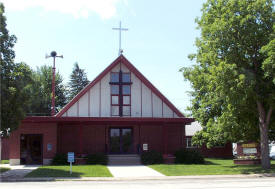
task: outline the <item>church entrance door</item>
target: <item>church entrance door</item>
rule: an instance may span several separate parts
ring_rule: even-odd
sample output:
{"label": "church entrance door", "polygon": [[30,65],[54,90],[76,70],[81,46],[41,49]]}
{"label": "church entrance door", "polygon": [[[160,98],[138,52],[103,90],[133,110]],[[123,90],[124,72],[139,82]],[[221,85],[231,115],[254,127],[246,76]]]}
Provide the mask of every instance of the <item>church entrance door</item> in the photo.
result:
{"label": "church entrance door", "polygon": [[132,128],[110,128],[109,139],[110,142],[109,147],[110,150],[109,151],[110,154],[128,154],[133,153],[133,139],[132,134],[133,136]]}

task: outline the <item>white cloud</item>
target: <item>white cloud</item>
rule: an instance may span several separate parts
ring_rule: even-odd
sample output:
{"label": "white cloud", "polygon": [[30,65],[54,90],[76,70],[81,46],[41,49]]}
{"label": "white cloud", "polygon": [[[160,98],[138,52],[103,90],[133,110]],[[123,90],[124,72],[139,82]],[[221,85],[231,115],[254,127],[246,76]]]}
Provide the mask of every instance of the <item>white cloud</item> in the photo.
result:
{"label": "white cloud", "polygon": [[20,11],[22,11],[29,8],[37,7],[41,7],[46,11],[57,11],[66,14],[70,14],[74,16],[76,18],[86,18],[88,17],[90,13],[94,13],[98,14],[101,18],[106,19],[108,19],[116,15],[116,5],[120,2],[124,3],[125,5],[128,1],[114,0],[0,0],[2,2],[3,2],[7,10]]}

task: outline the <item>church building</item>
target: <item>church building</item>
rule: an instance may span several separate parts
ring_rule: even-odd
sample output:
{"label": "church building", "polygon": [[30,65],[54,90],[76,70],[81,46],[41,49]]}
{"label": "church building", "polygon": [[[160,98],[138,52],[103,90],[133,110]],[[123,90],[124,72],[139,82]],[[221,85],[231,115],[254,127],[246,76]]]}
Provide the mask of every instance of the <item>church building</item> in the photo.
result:
{"label": "church building", "polygon": [[153,150],[160,152],[165,155],[172,154],[177,150],[185,146],[186,141],[185,136],[185,125],[189,124],[194,121],[192,118],[187,118],[149,81],[122,55],[121,55],[112,63],[78,94],[59,112],[55,116],[33,117],[26,117],[16,131],[12,132],[9,141],[9,156],[11,164],[49,164],[53,157],[58,153],[75,152],[76,156],[80,158],[92,153],[119,154],[139,154],[144,151]]}
{"label": "church building", "polygon": [[[89,154],[98,153],[123,155],[132,154],[137,156],[146,151],[154,150],[162,153],[165,160],[170,158],[175,152],[181,148],[191,148],[190,136],[186,136],[185,127],[195,120],[191,118],[187,118],[149,81],[121,54],[118,58],[114,61],[101,73],[80,92],[59,112],[54,116],[46,116],[26,117],[21,123],[18,129],[11,133],[9,140],[9,157],[11,165],[24,164],[49,164],[56,154],[74,152],[76,156],[76,161],[83,159]],[[232,148],[227,146],[209,151],[203,151],[206,157],[211,152],[211,158],[217,154],[221,157],[232,155]]]}

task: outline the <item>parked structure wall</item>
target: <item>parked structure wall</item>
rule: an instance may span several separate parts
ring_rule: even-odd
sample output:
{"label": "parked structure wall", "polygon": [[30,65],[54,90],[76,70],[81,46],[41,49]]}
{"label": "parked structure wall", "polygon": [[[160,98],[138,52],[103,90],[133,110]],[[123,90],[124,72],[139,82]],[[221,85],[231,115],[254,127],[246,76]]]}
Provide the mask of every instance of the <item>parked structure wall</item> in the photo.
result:
{"label": "parked structure wall", "polygon": [[1,160],[8,160],[9,158],[9,138],[5,137],[1,137]]}
{"label": "parked structure wall", "polygon": [[[57,128],[56,123],[29,123],[23,124],[25,123],[21,124],[19,128],[11,133],[9,140],[9,147],[10,151],[9,152],[10,164],[20,164],[20,136],[23,134],[41,134],[43,138],[43,163],[48,164],[52,158],[53,158],[56,153],[57,145]],[[53,147],[49,151],[47,147],[49,143]]]}
{"label": "parked structure wall", "polygon": [[[213,158],[231,158],[233,157],[232,148],[232,144],[230,143],[228,143],[222,146],[218,146],[210,148],[207,148],[206,145],[202,145],[201,147],[197,147],[187,148],[188,149],[195,150],[199,150],[204,157]],[[185,142],[187,138],[192,138],[192,136],[186,136],[185,138]],[[186,142],[185,143],[185,147],[187,147]]]}

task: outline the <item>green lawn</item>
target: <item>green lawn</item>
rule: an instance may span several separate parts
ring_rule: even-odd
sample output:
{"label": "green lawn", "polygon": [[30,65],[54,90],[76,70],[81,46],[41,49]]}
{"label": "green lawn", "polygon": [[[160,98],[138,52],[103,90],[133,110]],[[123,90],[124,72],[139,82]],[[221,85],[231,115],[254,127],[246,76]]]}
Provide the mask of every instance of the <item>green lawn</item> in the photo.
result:
{"label": "green lawn", "polygon": [[9,160],[1,160],[0,164],[9,164]]}
{"label": "green lawn", "polygon": [[2,167],[0,167],[0,173],[6,172],[6,171],[10,170],[10,168]]}
{"label": "green lawn", "polygon": [[70,175],[70,166],[42,166],[25,176],[27,177],[112,177],[112,175],[109,171],[107,167],[102,165],[73,165],[72,170],[72,175]]}
{"label": "green lawn", "polygon": [[275,173],[275,160],[271,161],[272,167],[269,171],[266,171],[262,169],[260,165],[234,165],[233,160],[215,159],[206,159],[206,164],[200,165],[193,165],[195,164],[189,165],[182,164],[168,165],[164,164],[156,165],[151,165],[150,167],[158,171],[167,176],[173,176],[194,175],[221,175],[242,174],[267,173]]}

